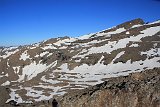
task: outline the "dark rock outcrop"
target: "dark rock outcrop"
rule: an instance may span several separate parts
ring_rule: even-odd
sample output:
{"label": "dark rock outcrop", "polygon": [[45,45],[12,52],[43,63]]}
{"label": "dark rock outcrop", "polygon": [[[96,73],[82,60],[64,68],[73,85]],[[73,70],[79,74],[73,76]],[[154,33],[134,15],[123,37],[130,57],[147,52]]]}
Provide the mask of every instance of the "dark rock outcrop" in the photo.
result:
{"label": "dark rock outcrop", "polygon": [[8,88],[1,86],[0,87],[0,107],[3,107],[4,106],[6,102],[10,97],[9,95],[10,91]]}
{"label": "dark rock outcrop", "polygon": [[58,103],[54,98],[52,102],[52,107],[58,107]]}
{"label": "dark rock outcrop", "polygon": [[160,107],[160,68],[156,68],[152,70],[147,70],[142,72],[136,73],[132,73],[128,76],[119,77],[107,79],[109,80],[105,82],[92,87],[87,88],[83,90],[69,93],[64,96],[60,101],[61,107]]}

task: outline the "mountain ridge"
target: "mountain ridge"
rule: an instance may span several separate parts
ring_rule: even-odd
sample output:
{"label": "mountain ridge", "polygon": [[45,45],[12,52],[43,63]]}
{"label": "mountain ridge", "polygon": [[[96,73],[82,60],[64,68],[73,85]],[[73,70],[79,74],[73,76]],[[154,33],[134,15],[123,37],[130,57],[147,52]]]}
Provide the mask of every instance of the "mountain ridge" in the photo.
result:
{"label": "mountain ridge", "polygon": [[140,72],[146,69],[152,69],[156,67],[160,67],[160,21],[155,22],[146,24],[143,20],[138,18],[134,20],[129,21],[108,29],[95,33],[76,38],[64,37],[58,38],[54,38],[41,42],[29,45],[22,46],[18,47],[2,48],[0,50],[0,82],[1,86],[5,86],[10,88],[11,92],[10,96],[11,98],[6,101],[6,103],[12,100],[16,101],[18,103],[38,102],[39,101],[52,99],[53,97],[57,97],[61,96],[70,91],[78,90],[86,88],[90,86],[98,84],[108,80],[108,78],[128,75],[129,73],[136,72]]}

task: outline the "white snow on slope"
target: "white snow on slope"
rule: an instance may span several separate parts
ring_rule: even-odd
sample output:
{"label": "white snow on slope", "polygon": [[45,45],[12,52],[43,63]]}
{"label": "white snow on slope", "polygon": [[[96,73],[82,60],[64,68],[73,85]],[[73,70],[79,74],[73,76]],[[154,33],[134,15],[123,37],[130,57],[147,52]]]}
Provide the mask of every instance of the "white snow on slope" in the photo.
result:
{"label": "white snow on slope", "polygon": [[[49,91],[50,95],[48,96],[44,95],[44,91],[43,90],[39,90],[33,89],[33,87],[21,87],[20,85],[19,89],[11,89],[10,97],[12,97],[5,102],[7,103],[12,100],[16,101],[18,103],[34,103],[32,102],[33,100],[36,101],[48,100],[54,97],[52,96],[55,95],[65,95],[63,94],[67,93],[60,89],[62,88],[58,86],[57,87],[49,86],[39,85],[37,86],[33,86],[36,87],[41,87],[45,89],[50,89],[53,91]],[[26,101],[21,98],[21,96],[18,96],[20,95],[15,92],[20,90],[22,89],[25,89],[27,91],[26,96],[31,97],[26,100]],[[63,92],[58,92],[58,91],[62,91]]]}
{"label": "white snow on slope", "polygon": [[6,103],[7,103],[12,100],[16,101],[18,103],[32,103],[32,101],[26,101],[22,100],[21,96],[18,96],[20,95],[16,93],[17,89],[10,89],[11,91],[11,93],[9,94],[11,98],[6,101]]}
{"label": "white snow on slope", "polygon": [[[59,83],[61,81],[50,79],[46,79],[45,76],[42,76],[41,80],[45,82],[47,82],[53,84]],[[54,78],[54,74],[53,77],[51,78]]]}
{"label": "white snow on slope", "polygon": [[39,55],[42,57],[47,54],[49,54],[49,52],[47,51],[44,52]]}
{"label": "white snow on slope", "polygon": [[[38,90],[35,90],[30,87],[25,87],[26,91],[27,89],[27,94],[25,95],[33,97],[35,100],[36,101],[37,101],[37,97],[38,97],[42,96],[40,95],[44,93],[43,92]],[[39,101],[40,101],[40,100],[39,99]]]}
{"label": "white snow on slope", "polygon": [[84,47],[88,47],[93,45],[94,44],[100,43],[108,40],[109,39],[106,39],[102,40],[93,40],[89,42],[85,43],[79,43],[78,47],[79,46]]}
{"label": "white snow on slope", "polygon": [[120,29],[115,29],[117,30],[109,32],[106,34],[116,34],[126,31],[126,29],[124,28],[118,28]]}
{"label": "white snow on slope", "polygon": [[[80,81],[84,81],[86,85],[87,84],[91,84],[92,83],[86,81],[96,81],[98,82],[93,82],[92,85],[103,82],[104,81],[101,81],[102,78],[106,78],[115,77],[123,75],[127,75],[132,72],[135,72],[144,70],[144,68],[151,69],[153,69],[155,67],[159,67],[160,65],[159,61],[158,63],[159,57],[156,57],[152,59],[147,59],[143,61],[138,61],[131,63],[131,60],[129,60],[125,63],[119,62],[115,64],[112,63],[107,65],[103,65],[102,63],[98,63],[92,66],[90,66],[86,64],[84,64],[78,67],[76,67],[72,70],[69,70],[67,64],[63,64],[61,67],[61,70],[56,70],[53,72],[62,72],[77,73],[81,75],[77,75],[78,77],[79,78],[74,78],[64,77],[68,80],[74,81],[77,85],[79,82]],[[59,80],[64,80],[64,78],[59,78]],[[117,58],[121,55],[120,54],[116,56],[118,57]],[[139,65],[142,63],[143,63],[143,65]],[[122,55],[123,51],[121,54]],[[97,74],[99,75],[96,75]]]}
{"label": "white snow on slope", "polygon": [[54,62],[47,66],[48,65],[44,64],[38,63],[37,65],[35,61],[29,65],[25,66],[22,70],[23,70],[23,74],[21,75],[19,75],[19,77],[18,81],[23,81],[24,79],[28,80],[32,79],[32,78],[37,76],[37,74],[38,74],[45,71],[46,70],[50,67],[52,67],[56,65],[57,63],[57,61]]}
{"label": "white snow on slope", "polygon": [[158,20],[151,23],[146,24],[148,25],[155,24],[157,23],[160,23],[160,20]]}
{"label": "white snow on slope", "polygon": [[150,49],[150,50],[145,52],[141,52],[141,55],[147,55],[148,59],[150,56],[157,56],[155,55],[160,56],[160,48],[156,48],[154,49]]}
{"label": "white snow on slope", "polygon": [[94,33],[89,33],[91,34],[85,35],[78,37],[77,38],[81,40],[85,39],[89,39]]}
{"label": "white snow on slope", "polygon": [[142,26],[144,26],[140,24],[136,24],[138,25],[134,25],[130,28],[134,28]]}
{"label": "white snow on slope", "polygon": [[27,47],[30,49],[34,49],[38,47],[36,47],[32,46],[34,47]]}
{"label": "white snow on slope", "polygon": [[10,67],[9,60],[8,58],[7,61],[7,67]]}
{"label": "white snow on slope", "polygon": [[160,30],[160,26],[158,26],[154,27],[148,28],[140,32],[144,34],[140,34],[136,36],[132,36],[128,38],[121,39],[118,41],[114,41],[110,42],[109,40],[108,44],[106,44],[100,47],[93,47],[88,50],[88,53],[81,55],[77,55],[72,58],[80,57],[84,58],[86,56],[90,54],[97,53],[101,53],[105,52],[110,53],[114,50],[116,50],[120,48],[125,48],[126,46],[130,41],[135,42],[139,42],[141,38],[154,35],[155,34]]}
{"label": "white snow on slope", "polygon": [[125,31],[127,30],[124,28],[119,28],[114,31],[106,32],[108,33],[100,32],[96,33],[97,36],[105,36],[110,37],[112,33],[113,34],[117,34]]}
{"label": "white snow on slope", "polygon": [[129,47],[138,47],[140,45],[133,43],[135,44],[131,44]]}
{"label": "white snow on slope", "polygon": [[30,58],[30,55],[28,55],[27,50],[23,52],[20,57],[19,60],[24,60],[25,62],[25,60]]}
{"label": "white snow on slope", "polygon": [[[24,87],[27,91],[26,97],[27,96],[32,97],[28,99],[28,100],[28,103],[30,99],[31,100],[30,103],[32,100],[37,101],[48,100],[54,97],[52,96],[55,95],[62,95],[66,93],[66,92],[61,91],[63,92],[57,92],[61,90],[61,87],[57,86],[57,87],[50,86],[38,85],[39,86],[34,86],[34,87],[38,87],[36,88],[41,87],[45,89],[50,89],[53,91],[49,91],[50,95],[48,96],[44,95],[44,91],[42,90],[37,90],[33,89],[33,87]],[[21,104],[22,102],[26,103],[27,101],[22,101]],[[22,86],[21,89],[23,89]]]}
{"label": "white snow on slope", "polygon": [[10,51],[10,50],[18,48],[19,47],[13,46],[9,47],[6,47],[2,50],[5,51]]}
{"label": "white snow on slope", "polygon": [[15,66],[17,67],[13,67],[13,69],[15,73],[15,74],[19,73],[20,69],[20,66]]}
{"label": "white snow on slope", "polygon": [[62,44],[69,45],[71,44],[69,43],[76,41],[74,40],[78,40],[75,38],[69,38],[61,40],[60,40],[55,43],[54,44],[54,45],[61,46]]}
{"label": "white snow on slope", "polygon": [[126,34],[130,34],[129,30],[128,32],[127,30]]}
{"label": "white snow on slope", "polygon": [[44,49],[42,50],[51,49],[58,49],[56,47],[51,44],[47,44],[46,46],[40,48]]}
{"label": "white snow on slope", "polygon": [[16,94],[14,89],[9,89],[11,90],[10,97],[12,97],[5,102],[7,103],[12,100],[16,101],[18,103],[22,103],[23,101],[21,97],[17,94]]}
{"label": "white snow on slope", "polygon": [[3,86],[10,85],[10,83],[11,82],[7,81],[2,84],[0,85]]}
{"label": "white snow on slope", "polygon": [[33,45],[26,48],[30,49],[34,49],[38,47],[39,47],[40,43],[36,43],[34,44],[30,44]]}
{"label": "white snow on slope", "polygon": [[2,57],[4,59],[5,59],[11,55],[14,54],[20,50],[18,49],[15,50],[10,52],[6,51],[5,54],[6,55],[0,55],[0,59]]}
{"label": "white snow on slope", "polygon": [[52,53],[50,53],[46,56],[48,57],[54,54]]}

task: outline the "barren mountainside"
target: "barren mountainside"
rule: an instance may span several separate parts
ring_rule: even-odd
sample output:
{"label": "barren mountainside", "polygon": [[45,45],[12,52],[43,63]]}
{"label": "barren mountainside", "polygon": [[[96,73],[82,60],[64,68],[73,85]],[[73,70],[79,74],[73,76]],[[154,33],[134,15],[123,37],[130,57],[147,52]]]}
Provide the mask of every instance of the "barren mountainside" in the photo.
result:
{"label": "barren mountainside", "polygon": [[131,73],[136,72],[140,72],[146,70],[160,67],[160,21],[156,21],[151,23],[146,23],[141,19],[136,19],[121,24],[114,27],[95,33],[90,34],[75,38],[65,37],[57,38],[53,38],[42,42],[29,45],[22,46],[16,47],[0,47],[0,83],[2,87],[5,87],[10,90],[5,92],[9,92],[9,97],[6,97],[6,103],[13,100],[19,103],[35,103],[40,101],[49,100],[53,98],[61,98],[65,93],[72,92],[79,90],[84,89],[91,86],[102,83],[110,78],[114,77],[125,76]]}
{"label": "barren mountainside", "polygon": [[61,107],[159,107],[160,105],[160,68],[155,68],[152,70],[146,70],[142,72],[138,73],[132,73],[128,75],[130,76],[123,76],[109,79],[103,83],[84,89],[83,90],[74,92],[68,93],[62,97],[60,103]]}

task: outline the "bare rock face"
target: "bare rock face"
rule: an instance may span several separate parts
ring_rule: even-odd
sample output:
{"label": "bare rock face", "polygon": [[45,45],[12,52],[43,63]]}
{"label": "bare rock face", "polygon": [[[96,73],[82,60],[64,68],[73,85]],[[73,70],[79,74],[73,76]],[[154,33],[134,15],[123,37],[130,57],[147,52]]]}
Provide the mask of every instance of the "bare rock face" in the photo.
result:
{"label": "bare rock face", "polygon": [[10,93],[9,89],[2,86],[0,86],[0,107],[3,107],[8,99],[10,98],[9,93]]}
{"label": "bare rock face", "polygon": [[155,68],[152,70],[147,70],[143,72],[137,73],[133,73],[128,76],[113,78],[111,78],[107,81],[101,84],[95,85],[97,86],[90,87],[80,91],[74,92],[69,93],[64,96],[61,100],[60,105],[61,103],[61,107],[159,107],[160,105],[160,68]]}

